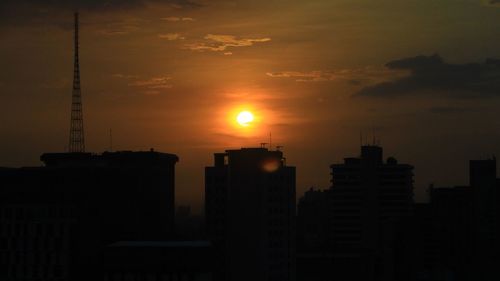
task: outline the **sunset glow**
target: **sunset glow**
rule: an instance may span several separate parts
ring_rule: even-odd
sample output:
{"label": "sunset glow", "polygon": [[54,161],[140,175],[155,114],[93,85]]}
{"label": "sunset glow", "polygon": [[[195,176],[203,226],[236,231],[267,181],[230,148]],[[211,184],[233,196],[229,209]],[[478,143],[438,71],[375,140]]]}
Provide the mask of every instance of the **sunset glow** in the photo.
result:
{"label": "sunset glow", "polygon": [[443,1],[351,0],[286,1],[200,0],[55,1],[0,0],[0,35],[0,61],[4,67],[0,73],[0,130],[2,134],[0,149],[0,167],[39,165],[42,152],[68,151],[74,59],[74,10],[80,11],[79,43],[81,70],[81,95],[85,132],[85,150],[89,152],[132,150],[154,150],[174,153],[180,156],[175,197],[183,205],[192,205],[195,211],[203,209],[204,179],[200,169],[212,161],[213,152],[271,143],[270,149],[283,144],[284,151],[299,168],[297,175],[297,196],[312,187],[330,188],[329,165],[357,152],[358,145],[369,142],[376,136],[388,150],[384,157],[395,155],[418,168],[418,175],[415,179],[415,199],[427,200],[429,182],[451,185],[469,180],[462,164],[471,157],[500,153],[500,4],[498,0]]}

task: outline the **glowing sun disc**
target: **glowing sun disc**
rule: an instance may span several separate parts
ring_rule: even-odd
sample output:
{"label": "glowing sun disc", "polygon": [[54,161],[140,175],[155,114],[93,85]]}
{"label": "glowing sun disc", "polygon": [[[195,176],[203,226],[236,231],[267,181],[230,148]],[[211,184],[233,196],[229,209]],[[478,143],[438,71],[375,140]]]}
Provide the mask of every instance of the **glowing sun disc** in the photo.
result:
{"label": "glowing sun disc", "polygon": [[249,125],[254,119],[254,117],[252,113],[248,111],[243,111],[239,113],[236,120],[242,126],[249,126]]}

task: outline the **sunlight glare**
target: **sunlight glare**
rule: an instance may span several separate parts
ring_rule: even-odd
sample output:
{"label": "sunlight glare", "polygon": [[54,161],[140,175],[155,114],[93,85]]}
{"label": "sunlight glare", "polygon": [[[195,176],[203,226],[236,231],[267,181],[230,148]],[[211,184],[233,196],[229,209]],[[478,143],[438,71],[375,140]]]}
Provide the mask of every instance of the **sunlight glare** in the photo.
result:
{"label": "sunlight glare", "polygon": [[243,111],[238,114],[237,119],[238,124],[245,127],[249,126],[250,124],[254,119],[254,117],[252,113],[248,111]]}

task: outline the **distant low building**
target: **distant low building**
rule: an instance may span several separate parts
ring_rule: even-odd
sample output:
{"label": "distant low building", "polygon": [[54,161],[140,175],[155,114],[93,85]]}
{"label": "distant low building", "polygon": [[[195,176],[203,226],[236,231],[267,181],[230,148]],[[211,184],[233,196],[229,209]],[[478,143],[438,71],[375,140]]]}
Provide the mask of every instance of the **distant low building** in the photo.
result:
{"label": "distant low building", "polygon": [[85,153],[51,153],[40,156],[46,166],[25,168],[0,168],[0,280],[97,280],[96,276],[101,277],[101,255],[103,247],[117,241],[140,240],[165,240],[174,232],[174,191],[175,163],[179,160],[176,155],[151,151],[145,152],[106,152],[100,155]]}

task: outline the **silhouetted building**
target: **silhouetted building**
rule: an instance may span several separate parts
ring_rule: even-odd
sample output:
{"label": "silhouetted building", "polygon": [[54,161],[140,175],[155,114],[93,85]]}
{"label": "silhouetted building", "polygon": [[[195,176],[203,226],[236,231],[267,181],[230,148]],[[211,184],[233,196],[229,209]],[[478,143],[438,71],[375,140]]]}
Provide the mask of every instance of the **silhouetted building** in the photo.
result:
{"label": "silhouetted building", "polygon": [[174,225],[174,168],[178,158],[174,154],[151,152],[106,152],[101,155],[95,155],[88,153],[54,153],[41,155],[41,159],[46,165],[42,167],[10,169],[6,168],[0,169],[0,255],[0,280],[97,280],[97,276],[101,279],[102,251],[103,247],[117,241],[142,240],[166,240],[173,231]]}
{"label": "silhouetted building", "polygon": [[207,241],[120,241],[107,246],[104,252],[104,281],[117,281],[134,280],[157,281],[217,281],[213,277],[213,260],[211,244]]}
{"label": "silhouetted building", "polygon": [[459,281],[476,280],[500,280],[498,266],[500,266],[499,231],[499,213],[498,206],[500,202],[499,193],[500,188],[499,181],[496,177],[496,159],[470,161],[470,186],[442,187],[437,188],[432,185],[429,189],[430,200],[428,204],[420,204],[416,210],[415,217],[415,242],[417,246],[416,272],[417,280],[455,280]]}
{"label": "silhouetted building", "polygon": [[217,280],[246,281],[278,281],[282,280],[291,281],[295,280],[295,167],[287,166],[282,151],[271,151],[265,148],[243,148],[239,150],[228,150],[224,153],[215,153],[214,167],[206,167],[205,174],[205,209],[208,235],[216,248],[219,259]]}
{"label": "silhouetted building", "polygon": [[473,211],[473,195],[472,190],[469,186],[445,187],[435,187],[431,185],[429,189],[429,203],[417,205],[414,222],[416,226],[414,230],[415,236],[413,240],[417,246],[415,272],[417,280],[475,280],[472,274],[472,257]]}
{"label": "silhouetted building", "polygon": [[[331,165],[332,184],[331,188],[315,195],[306,193],[299,203],[299,221],[298,232],[302,234],[300,245],[304,246],[298,254],[298,274],[301,280],[308,280],[313,275],[318,280],[398,280],[400,274],[409,274],[403,270],[398,270],[408,265],[398,264],[400,256],[406,254],[398,240],[406,236],[407,225],[403,222],[411,216],[413,204],[413,166],[399,163],[391,157],[384,163],[382,148],[377,146],[362,146],[360,158],[345,158],[344,163]],[[312,221],[315,226],[312,231],[309,227]],[[315,233],[317,229],[324,233]],[[319,264],[323,268],[316,268]],[[322,220],[322,224],[317,221]]]}
{"label": "silhouetted building", "polygon": [[485,160],[470,160],[470,185],[474,193],[474,224],[473,228],[474,250],[473,254],[474,260],[474,274],[475,280],[481,281],[494,280],[500,280],[500,206],[500,185],[496,173],[496,158]]}

